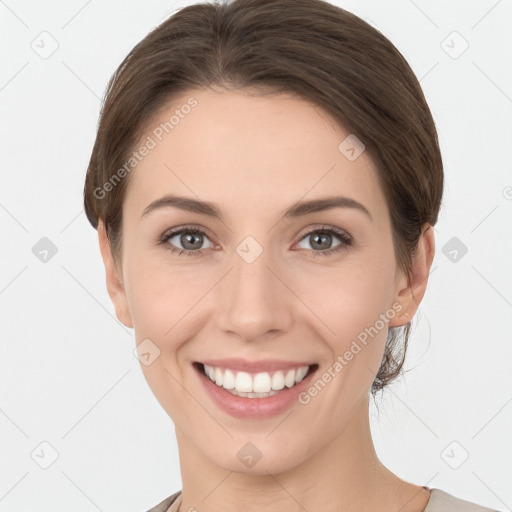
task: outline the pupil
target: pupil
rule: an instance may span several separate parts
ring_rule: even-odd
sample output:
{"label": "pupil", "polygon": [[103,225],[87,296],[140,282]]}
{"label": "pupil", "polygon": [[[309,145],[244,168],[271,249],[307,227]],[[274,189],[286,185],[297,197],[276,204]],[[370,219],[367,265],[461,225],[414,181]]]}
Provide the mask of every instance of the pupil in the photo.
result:
{"label": "pupil", "polygon": [[[314,241],[312,244],[313,248],[315,245],[320,245],[320,247],[316,247],[319,249],[328,249],[329,247],[332,236],[324,233],[325,234],[320,234],[314,235]],[[327,246],[321,247],[321,242],[317,244],[317,239],[322,239],[327,242]]]}
{"label": "pupil", "polygon": [[[182,239],[181,242],[184,247],[188,249],[200,248],[201,244],[201,240],[200,239],[197,235],[193,234],[184,234],[186,235],[182,235]],[[193,240],[195,237],[198,241],[195,244],[189,240]],[[191,243],[192,247],[187,247],[187,244]],[[182,243],[184,239],[185,243]]]}

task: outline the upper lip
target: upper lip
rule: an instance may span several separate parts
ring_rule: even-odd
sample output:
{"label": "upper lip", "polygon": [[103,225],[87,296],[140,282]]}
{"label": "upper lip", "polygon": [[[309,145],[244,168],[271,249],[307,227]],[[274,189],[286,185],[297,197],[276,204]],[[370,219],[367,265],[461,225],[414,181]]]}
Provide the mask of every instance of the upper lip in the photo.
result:
{"label": "upper lip", "polygon": [[307,362],[286,361],[282,360],[270,359],[254,360],[252,361],[241,358],[231,358],[227,359],[214,359],[204,360],[200,362],[200,364],[221,368],[251,373],[252,372],[268,372],[280,370],[285,370],[298,368],[306,366],[310,366],[315,363]]}

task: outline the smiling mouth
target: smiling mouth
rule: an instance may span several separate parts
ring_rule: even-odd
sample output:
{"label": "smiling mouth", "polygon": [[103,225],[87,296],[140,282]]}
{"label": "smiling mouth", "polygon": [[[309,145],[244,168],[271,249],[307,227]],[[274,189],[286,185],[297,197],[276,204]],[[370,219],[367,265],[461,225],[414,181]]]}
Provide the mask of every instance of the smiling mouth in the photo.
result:
{"label": "smiling mouth", "polygon": [[226,368],[196,362],[192,364],[205,377],[220,387],[234,395],[246,398],[266,398],[286,391],[292,388],[318,369],[319,364],[314,364],[299,366],[295,368],[281,369],[265,372],[252,372],[238,371]]}

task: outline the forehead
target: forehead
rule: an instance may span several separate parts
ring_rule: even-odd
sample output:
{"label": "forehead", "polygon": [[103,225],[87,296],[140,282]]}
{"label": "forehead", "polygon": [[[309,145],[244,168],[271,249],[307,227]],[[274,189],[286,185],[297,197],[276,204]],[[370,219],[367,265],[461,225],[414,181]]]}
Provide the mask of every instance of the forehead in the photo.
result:
{"label": "forehead", "polygon": [[349,159],[343,151],[345,141],[351,134],[336,122],[328,113],[309,102],[290,94],[260,96],[242,91],[191,90],[162,109],[153,118],[137,147],[145,145],[151,148],[132,171],[126,199],[141,211],[153,200],[168,193],[180,193],[221,203],[229,197],[230,207],[238,211],[272,205],[286,206],[303,198],[308,199],[327,195],[340,194],[371,205],[365,205],[377,215],[385,205],[371,158],[364,152],[355,160]]}

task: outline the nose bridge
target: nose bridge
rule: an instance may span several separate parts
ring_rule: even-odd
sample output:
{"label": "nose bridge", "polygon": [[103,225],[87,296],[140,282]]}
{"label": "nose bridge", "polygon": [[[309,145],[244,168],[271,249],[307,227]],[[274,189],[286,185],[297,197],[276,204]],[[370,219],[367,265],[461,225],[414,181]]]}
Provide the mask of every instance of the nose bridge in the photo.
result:
{"label": "nose bridge", "polygon": [[266,249],[253,237],[248,236],[236,247],[231,262],[232,270],[229,274],[224,285],[220,288],[218,319],[219,326],[222,330],[235,332],[248,341],[262,336],[269,331],[286,330],[291,320],[291,302],[285,287],[275,275],[272,253],[270,249]]}

